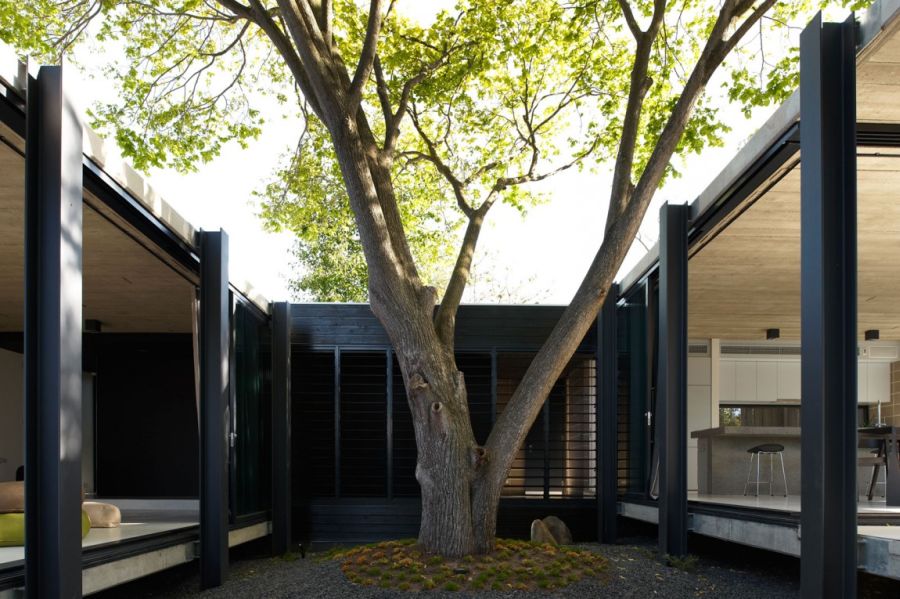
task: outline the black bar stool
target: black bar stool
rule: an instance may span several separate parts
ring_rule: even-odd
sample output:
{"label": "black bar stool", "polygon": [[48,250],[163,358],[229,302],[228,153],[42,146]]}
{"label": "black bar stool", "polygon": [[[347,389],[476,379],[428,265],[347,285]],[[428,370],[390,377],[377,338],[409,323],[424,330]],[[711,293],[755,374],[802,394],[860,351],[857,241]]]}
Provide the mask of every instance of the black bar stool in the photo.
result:
{"label": "black bar stool", "polygon": [[[759,497],[759,485],[766,484],[769,486],[770,496],[774,495],[774,459],[776,455],[780,458],[784,487],[784,496],[787,497],[788,493],[786,475],[783,458],[784,446],[780,444],[772,443],[770,444],[762,444],[752,447],[747,450],[750,455],[750,459],[748,473],[743,494],[747,495],[748,487],[752,484],[756,486],[756,491],[755,495]],[[770,468],[770,475],[768,481],[760,481],[760,466],[761,456],[769,456]],[[751,477],[753,469],[754,456],[756,459],[756,480],[751,482]]]}

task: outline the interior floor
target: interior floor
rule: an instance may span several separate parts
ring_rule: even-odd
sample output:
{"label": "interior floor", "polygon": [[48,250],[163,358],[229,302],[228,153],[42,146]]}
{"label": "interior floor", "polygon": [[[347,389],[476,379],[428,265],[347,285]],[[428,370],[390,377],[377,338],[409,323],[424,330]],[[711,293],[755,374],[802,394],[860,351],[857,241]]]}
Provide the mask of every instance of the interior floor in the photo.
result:
{"label": "interior floor", "polygon": [[[118,505],[122,513],[122,524],[117,528],[92,528],[82,542],[82,550],[108,546],[141,538],[193,527],[199,525],[199,511],[195,500],[169,502],[157,500],[100,500]],[[0,547],[0,569],[24,565],[24,547]]]}
{"label": "interior floor", "polygon": [[[786,497],[779,495],[772,496],[765,494],[757,496],[701,494],[695,491],[688,491],[688,501],[752,508],[756,508],[796,513],[801,511],[801,495],[790,495]],[[896,514],[900,517],[900,507],[890,507],[886,505],[884,498],[877,495],[870,502],[866,496],[860,496],[858,503],[858,513],[867,514]]]}

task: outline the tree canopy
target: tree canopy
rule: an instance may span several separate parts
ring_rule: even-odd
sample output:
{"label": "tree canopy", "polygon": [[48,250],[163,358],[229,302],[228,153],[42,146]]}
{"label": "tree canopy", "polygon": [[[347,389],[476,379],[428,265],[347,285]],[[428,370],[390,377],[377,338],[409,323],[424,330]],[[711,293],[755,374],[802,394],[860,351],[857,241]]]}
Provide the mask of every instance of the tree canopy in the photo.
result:
{"label": "tree canopy", "polygon": [[[369,84],[362,91],[362,105],[383,148],[394,151],[392,171],[405,231],[424,280],[442,290],[447,286],[467,220],[482,219],[497,200],[524,211],[540,199],[529,184],[564,170],[610,164],[621,150],[634,153],[628,182],[639,177],[717,17],[716,2],[688,0],[669,2],[642,78],[631,73],[635,44],[633,30],[651,19],[655,2],[646,0],[629,5],[617,0],[460,0],[454,9],[441,12],[427,28],[405,16],[402,2],[388,4]],[[321,301],[365,301],[367,269],[330,137],[270,34],[251,20],[237,17],[230,2],[195,0],[76,1],[36,0],[26,3],[1,0],[0,38],[41,60],[55,63],[64,52],[77,61],[85,37],[122,55],[102,73],[116,80],[121,93],[114,102],[91,107],[92,125],[112,136],[137,168],[170,167],[188,171],[217,156],[228,142],[246,145],[277,117],[271,110],[300,115],[305,124],[295,149],[273,167],[260,191],[263,221],[272,229],[292,231],[297,237],[296,257],[302,268],[293,283],[296,293]],[[758,25],[757,37],[738,47],[727,67],[727,97],[747,110],[783,99],[796,87],[797,55],[788,26],[820,3],[807,0],[778,4]],[[729,127],[720,117],[716,95],[700,97],[675,153],[681,156],[720,144]],[[368,6],[353,0],[327,3],[334,17],[329,34],[342,56],[359,56],[366,36]],[[646,86],[639,120],[629,123],[629,91],[633,85]],[[272,25],[284,34],[288,26],[280,3],[267,9]],[[624,126],[637,129],[633,148],[619,148]],[[866,2],[839,2],[857,9]],[[625,188],[625,177],[617,176],[615,185]],[[670,161],[667,174],[677,174]]]}
{"label": "tree canopy", "polygon": [[[657,190],[675,171],[676,158],[721,143],[728,126],[707,86],[724,80],[729,98],[747,109],[784,98],[796,80],[796,53],[783,50],[795,24],[803,24],[818,0],[460,0],[426,28],[406,18],[393,0],[255,0],[144,0],[106,1],[42,0],[23,6],[0,4],[0,36],[49,59],[77,45],[85,32],[122,50],[125,57],[108,67],[122,92],[115,102],[93,108],[93,123],[110,132],[139,168],[168,165],[188,171],[219,153],[226,142],[249,143],[271,116],[265,102],[299,112],[305,124],[296,151],[286,157],[262,192],[269,225],[299,232],[299,256],[313,262],[302,285],[335,299],[363,279],[359,251],[364,257],[369,305],[386,332],[402,375],[417,445],[416,474],[423,502],[419,544],[426,551],[457,557],[494,550],[498,503],[514,460],[550,393],[595,320]],[[532,185],[567,169],[611,164],[610,190],[587,190],[609,201],[603,239],[579,286],[497,417],[483,446],[476,441],[470,420],[465,378],[455,361],[456,314],[473,267],[476,244],[491,207],[501,202],[523,211],[539,199]],[[442,257],[455,255],[439,292]]]}

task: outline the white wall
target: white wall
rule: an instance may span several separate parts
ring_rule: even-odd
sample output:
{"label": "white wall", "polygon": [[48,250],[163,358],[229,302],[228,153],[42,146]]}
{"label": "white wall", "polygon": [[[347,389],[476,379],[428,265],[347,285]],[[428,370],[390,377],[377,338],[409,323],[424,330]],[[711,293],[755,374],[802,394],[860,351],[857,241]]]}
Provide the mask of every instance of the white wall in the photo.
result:
{"label": "white wall", "polygon": [[0,481],[14,481],[16,468],[24,462],[24,363],[22,354],[0,349],[0,458],[5,458],[6,462],[0,465]]}
{"label": "white wall", "polygon": [[711,359],[709,355],[705,356],[689,355],[688,360],[687,420],[688,426],[687,436],[688,440],[687,454],[688,486],[688,491],[696,491],[698,487],[697,462],[698,440],[690,438],[690,433],[697,430],[712,428],[712,385]]}

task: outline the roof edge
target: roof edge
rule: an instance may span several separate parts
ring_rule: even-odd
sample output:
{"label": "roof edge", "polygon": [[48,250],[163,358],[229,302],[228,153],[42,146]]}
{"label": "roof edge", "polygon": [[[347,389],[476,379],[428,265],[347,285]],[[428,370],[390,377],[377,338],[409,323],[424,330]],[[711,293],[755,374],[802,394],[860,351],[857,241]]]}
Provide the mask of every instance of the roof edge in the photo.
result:
{"label": "roof edge", "polygon": [[[95,131],[82,123],[83,138],[82,151],[83,155],[96,165],[126,191],[154,217],[190,246],[196,248],[197,229],[160,195],[146,178],[137,171],[123,158],[115,145],[108,142]],[[38,66],[27,60],[21,60],[13,48],[0,40],[0,84],[21,98],[25,99],[27,84],[26,76],[36,76]],[[268,312],[269,301],[248,282],[243,281],[239,284],[232,282],[232,286],[262,310]]]}

